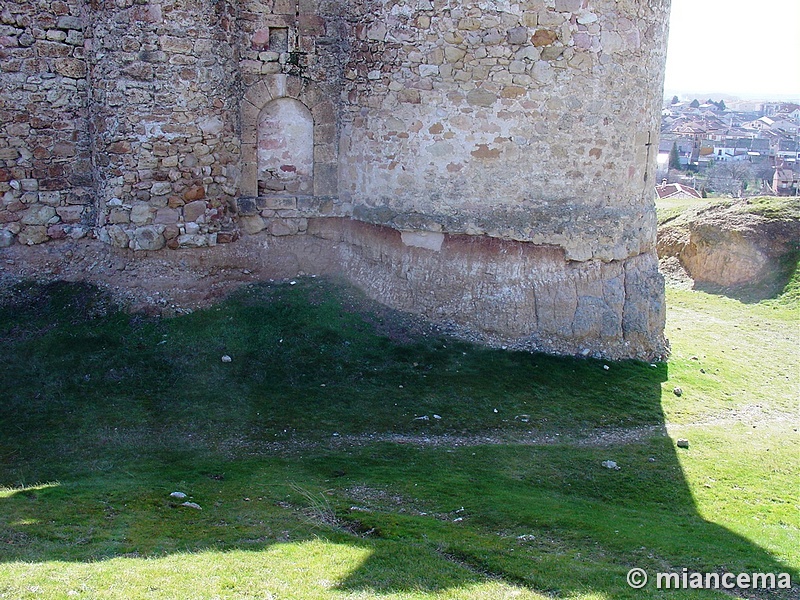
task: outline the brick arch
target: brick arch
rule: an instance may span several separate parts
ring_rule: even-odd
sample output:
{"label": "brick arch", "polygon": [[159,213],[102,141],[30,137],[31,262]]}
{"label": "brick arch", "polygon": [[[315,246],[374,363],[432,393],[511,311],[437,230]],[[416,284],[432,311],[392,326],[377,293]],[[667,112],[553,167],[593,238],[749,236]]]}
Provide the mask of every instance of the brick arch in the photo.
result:
{"label": "brick arch", "polygon": [[338,194],[338,148],[336,142],[336,108],[315,83],[297,77],[283,74],[265,76],[247,89],[241,102],[242,146],[242,167],[241,196],[258,196],[258,164],[257,151],[259,118],[264,108],[272,101],[281,98],[291,98],[304,104],[310,111],[313,117],[313,152],[314,158],[313,181],[313,195],[318,196],[333,196]]}

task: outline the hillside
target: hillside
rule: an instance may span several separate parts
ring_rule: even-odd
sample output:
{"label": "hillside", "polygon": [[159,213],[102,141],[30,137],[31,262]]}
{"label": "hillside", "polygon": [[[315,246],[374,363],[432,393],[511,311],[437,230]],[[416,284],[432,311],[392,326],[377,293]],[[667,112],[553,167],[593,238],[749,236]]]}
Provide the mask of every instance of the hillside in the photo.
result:
{"label": "hillside", "polygon": [[745,300],[759,300],[773,297],[783,292],[797,269],[798,252],[800,248],[800,198],[759,197],[747,199],[724,199],[672,205],[663,204],[659,209],[658,253],[662,271],[669,281],[713,292],[719,292]]}

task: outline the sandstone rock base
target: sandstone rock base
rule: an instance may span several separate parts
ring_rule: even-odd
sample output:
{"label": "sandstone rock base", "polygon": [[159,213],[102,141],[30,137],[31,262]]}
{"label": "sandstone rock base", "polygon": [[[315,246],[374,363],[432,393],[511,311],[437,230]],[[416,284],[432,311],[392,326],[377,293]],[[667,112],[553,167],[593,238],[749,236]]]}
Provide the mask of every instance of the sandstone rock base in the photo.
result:
{"label": "sandstone rock base", "polygon": [[800,222],[797,209],[781,218],[770,218],[748,212],[748,200],[743,200],[728,204],[702,205],[659,227],[657,250],[662,261],[677,261],[694,283],[703,288],[712,289],[732,289],[763,285],[765,297],[781,291],[786,282],[774,279],[784,270],[781,263],[797,250],[800,237]]}
{"label": "sandstone rock base", "polygon": [[405,243],[399,231],[343,219],[310,219],[306,235],[272,236],[266,231],[223,246],[164,252],[147,252],[119,249],[91,239],[65,240],[33,248],[16,245],[0,250],[6,283],[22,278],[80,280],[103,285],[132,308],[171,312],[208,305],[241,283],[306,274],[341,275],[366,292],[368,296],[396,309],[416,313],[464,338],[488,344],[555,353],[602,356],[610,359],[637,358],[655,360],[665,355],[663,285],[654,255],[643,255],[619,262],[569,262],[559,248],[467,235],[445,236],[438,250]]}

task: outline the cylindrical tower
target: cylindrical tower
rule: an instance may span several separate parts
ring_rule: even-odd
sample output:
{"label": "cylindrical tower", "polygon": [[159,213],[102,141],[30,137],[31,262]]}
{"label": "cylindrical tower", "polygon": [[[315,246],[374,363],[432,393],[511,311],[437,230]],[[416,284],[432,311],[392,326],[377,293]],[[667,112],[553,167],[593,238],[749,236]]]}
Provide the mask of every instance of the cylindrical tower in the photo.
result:
{"label": "cylindrical tower", "polygon": [[[654,172],[665,61],[669,0],[506,0],[498,2],[467,0],[373,1],[356,30],[345,76],[351,83],[341,137],[339,183],[341,198],[352,203],[355,219],[404,231],[404,242],[429,246],[436,236],[466,235],[523,243],[524,253],[536,247],[560,254],[563,267],[558,274],[549,258],[546,269],[555,287],[550,291],[517,281],[496,286],[498,297],[512,287],[532,307],[525,326],[510,328],[553,339],[556,347],[569,337],[576,345],[593,338],[599,346],[632,344],[644,350],[663,346],[663,288],[655,254]],[[551,310],[536,295],[561,297]]]}

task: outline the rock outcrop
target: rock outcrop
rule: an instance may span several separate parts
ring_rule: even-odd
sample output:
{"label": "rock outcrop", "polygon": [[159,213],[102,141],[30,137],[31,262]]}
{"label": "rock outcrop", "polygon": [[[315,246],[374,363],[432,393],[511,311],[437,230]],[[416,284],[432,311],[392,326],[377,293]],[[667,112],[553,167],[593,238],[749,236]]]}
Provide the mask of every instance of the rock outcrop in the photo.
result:
{"label": "rock outcrop", "polygon": [[713,202],[705,203],[686,211],[679,216],[664,223],[659,227],[658,252],[660,260],[676,259],[698,286],[713,288],[739,288],[763,284],[770,288],[780,284],[780,275],[786,272],[785,262],[800,250],[800,199],[780,198]]}

